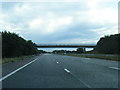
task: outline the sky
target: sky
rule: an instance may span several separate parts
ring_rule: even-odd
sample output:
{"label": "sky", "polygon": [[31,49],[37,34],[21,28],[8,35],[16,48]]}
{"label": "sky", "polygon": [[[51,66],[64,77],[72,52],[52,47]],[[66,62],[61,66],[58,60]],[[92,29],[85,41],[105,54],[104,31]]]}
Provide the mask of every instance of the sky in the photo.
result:
{"label": "sky", "polygon": [[[19,34],[22,37],[27,40],[31,40],[35,43],[38,44],[50,44],[54,43],[61,44],[96,44],[100,38],[106,35],[117,34],[118,32],[118,1],[120,0],[68,0],[58,0],[49,2],[45,0],[46,1],[40,0],[42,1],[32,2],[9,2],[0,2],[0,5],[2,5],[1,9],[0,20],[0,31],[4,31],[5,30]],[[44,49],[42,50],[46,50],[50,51],[54,49]],[[75,49],[71,49],[69,50],[73,50]]]}

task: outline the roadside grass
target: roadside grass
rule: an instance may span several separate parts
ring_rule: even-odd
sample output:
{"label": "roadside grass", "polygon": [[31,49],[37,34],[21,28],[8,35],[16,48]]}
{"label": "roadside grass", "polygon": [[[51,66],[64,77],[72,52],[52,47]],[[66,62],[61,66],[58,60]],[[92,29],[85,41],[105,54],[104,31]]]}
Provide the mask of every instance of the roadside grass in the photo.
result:
{"label": "roadside grass", "polygon": [[2,60],[0,60],[0,64],[2,64],[10,62],[14,62],[20,60],[25,60],[23,59],[28,58],[32,56],[33,55],[28,55],[30,56],[23,56],[10,58],[2,58]]}
{"label": "roadside grass", "polygon": [[115,55],[117,56],[107,56],[103,54],[101,55],[96,54],[92,55],[87,55],[83,54],[85,55],[81,54],[59,54],[62,55],[74,56],[78,57],[91,58],[102,59],[116,61],[120,61],[120,56]]}

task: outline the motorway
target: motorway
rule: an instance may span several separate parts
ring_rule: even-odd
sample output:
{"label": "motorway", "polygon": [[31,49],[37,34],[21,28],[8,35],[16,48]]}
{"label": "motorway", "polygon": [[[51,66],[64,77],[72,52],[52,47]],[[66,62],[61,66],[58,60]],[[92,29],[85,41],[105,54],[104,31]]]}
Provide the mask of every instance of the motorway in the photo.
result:
{"label": "motorway", "polygon": [[118,67],[118,63],[117,61],[113,61],[96,59],[85,58],[69,56],[60,55],[48,54],[44,54],[39,56],[34,59],[34,61],[15,71],[15,69],[12,73],[14,72],[14,74],[9,74],[7,77],[6,75],[1,79],[3,88],[118,88],[118,81],[119,73],[120,69]]}

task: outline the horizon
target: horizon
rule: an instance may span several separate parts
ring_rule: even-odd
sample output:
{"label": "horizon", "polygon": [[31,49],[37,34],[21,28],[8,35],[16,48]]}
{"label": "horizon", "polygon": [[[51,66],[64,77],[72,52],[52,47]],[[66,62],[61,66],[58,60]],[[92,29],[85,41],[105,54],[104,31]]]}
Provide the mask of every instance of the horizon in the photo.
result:
{"label": "horizon", "polygon": [[[82,44],[96,44],[99,39],[104,36],[114,34],[118,34],[118,0],[105,0],[107,1],[101,0],[95,0],[85,1],[81,0],[78,2],[50,2],[47,1],[45,2],[0,2],[0,5],[2,5],[1,11],[2,15],[0,15],[0,20],[1,18],[0,25],[0,31],[4,31],[5,30],[19,34],[22,37],[27,40],[31,40],[35,43],[37,44],[50,43],[58,43],[63,44],[61,43]],[[46,51],[51,51],[55,49],[50,48],[52,49],[42,49]],[[65,48],[68,50],[75,50],[76,48],[75,49],[71,49]],[[55,50],[57,49],[56,47]]]}

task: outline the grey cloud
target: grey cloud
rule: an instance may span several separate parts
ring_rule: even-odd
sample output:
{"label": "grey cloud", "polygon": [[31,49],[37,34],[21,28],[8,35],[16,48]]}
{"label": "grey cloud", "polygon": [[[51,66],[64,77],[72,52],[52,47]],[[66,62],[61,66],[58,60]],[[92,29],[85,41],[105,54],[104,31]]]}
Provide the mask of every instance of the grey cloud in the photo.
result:
{"label": "grey cloud", "polygon": [[86,39],[91,40],[89,39],[93,40],[91,39],[95,40],[93,39],[98,39],[97,36],[97,34],[93,32],[92,32],[88,29],[95,29],[100,27],[101,26],[88,25],[90,26],[86,25],[87,26],[83,25],[82,26],[81,28],[80,25],[76,25],[78,26],[74,26],[70,28],[69,29],[68,27],[66,31],[60,31],[62,32],[59,31],[55,33],[48,35],[42,36],[38,34],[39,35],[34,35],[34,37],[32,37],[33,34],[31,34],[31,37],[30,36],[29,34],[29,38],[31,38],[34,40],[38,42],[36,43],[51,43],[52,41],[52,43],[64,41],[67,40],[65,41],[77,38],[84,39]]}
{"label": "grey cloud", "polygon": [[[79,39],[77,38],[83,39],[98,40],[99,38],[98,34],[94,32],[91,32],[91,29],[96,29],[108,26],[109,27],[114,24],[112,24],[112,23],[108,25],[108,23],[103,25],[98,24],[96,23],[92,23],[87,19],[85,18],[88,18],[86,14],[81,16],[82,15],[76,15],[77,12],[87,12],[89,10],[88,6],[83,3],[67,3],[63,2],[65,3],[28,3],[4,3],[3,6],[3,12],[5,11],[6,14],[9,15],[8,22],[11,23],[12,23],[19,27],[23,28],[23,30],[19,33],[26,39],[30,39],[34,41],[36,43],[44,43],[59,42],[66,41],[66,43],[69,39],[69,41],[73,39]],[[43,18],[48,18],[44,20],[50,19],[47,16],[49,11],[55,14],[57,18],[58,17],[71,16],[73,19],[72,23],[64,28],[62,28],[62,30],[58,28],[56,31],[50,34],[44,35],[43,34],[39,32],[40,33],[36,32],[42,29],[40,28],[39,28],[36,30],[33,29],[32,32],[30,29],[28,23],[32,21],[34,19],[38,17]],[[19,14],[14,12],[14,8],[18,6],[19,7],[21,7],[26,4],[27,4],[31,6],[32,10],[28,12],[23,11],[23,13]],[[81,23],[78,19],[78,17],[84,20],[81,21]],[[54,18],[53,16],[52,18]],[[84,17],[85,19],[83,19]]]}

